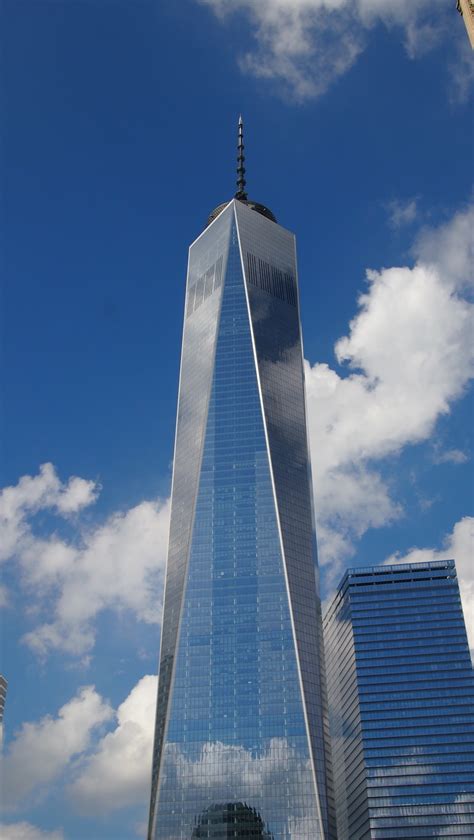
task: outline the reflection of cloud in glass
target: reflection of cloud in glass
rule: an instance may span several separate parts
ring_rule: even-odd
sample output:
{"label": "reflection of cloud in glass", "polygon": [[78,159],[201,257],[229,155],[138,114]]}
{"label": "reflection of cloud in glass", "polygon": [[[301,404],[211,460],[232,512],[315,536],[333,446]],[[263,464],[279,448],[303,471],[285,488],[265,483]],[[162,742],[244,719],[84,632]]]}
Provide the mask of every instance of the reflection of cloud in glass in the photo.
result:
{"label": "reflection of cloud in glass", "polygon": [[310,776],[310,762],[306,755],[303,759],[285,738],[272,738],[268,743],[267,749],[256,756],[242,746],[228,745],[218,742],[204,744],[195,760],[186,755],[179,744],[168,744],[166,748],[168,775],[176,774],[181,785],[203,787],[212,786],[213,791],[226,791],[236,787],[246,795],[241,798],[246,798],[259,792],[263,784],[271,780],[281,782],[283,778],[295,793]]}
{"label": "reflection of cloud in glass", "polygon": [[[375,826],[383,820],[382,824],[399,825],[400,837],[406,838],[411,828],[411,821],[426,829],[429,823],[430,838],[453,837],[453,825],[461,826],[459,834],[467,836],[462,827],[472,826],[472,782],[462,781],[458,774],[468,775],[472,765],[468,755],[464,774],[462,763],[463,753],[459,752],[457,757],[459,761],[457,765],[451,762],[452,753],[445,753],[450,760],[440,761],[425,747],[412,747],[410,756],[403,756],[403,769],[406,776],[406,783],[411,789],[409,794],[400,796],[400,787],[395,794],[393,785],[398,786],[397,777],[401,773],[400,758],[384,759],[385,767],[370,767],[368,771],[371,789],[371,795],[378,794],[378,807],[372,809],[371,815]],[[459,793],[449,793],[454,785],[459,789]],[[438,792],[441,785],[444,792]],[[393,774],[397,775],[394,783]],[[452,771],[456,766],[456,774]],[[467,787],[467,792],[461,789]]]}
{"label": "reflection of cloud in glass", "polygon": [[[256,812],[267,832],[259,835],[266,840],[274,835],[289,840],[319,840],[320,832],[314,794],[314,781],[308,756],[301,756],[296,747],[290,744],[286,738],[273,738],[266,742],[266,747],[257,754],[240,746],[228,745],[219,742],[205,743],[193,756],[178,743],[169,743],[166,747],[165,772],[161,786],[160,799],[162,803],[170,803],[164,808],[170,816],[173,803],[181,800],[196,803],[194,815],[189,815],[190,822],[189,831],[195,824],[196,814],[202,814],[217,803],[248,803]],[[184,828],[180,812],[180,829]],[[202,837],[199,833],[192,837]],[[170,832],[169,837],[176,836]]]}
{"label": "reflection of cloud in glass", "polygon": [[266,396],[266,406],[268,418],[271,423],[273,417],[278,417],[278,435],[283,439],[283,443],[289,447],[288,458],[292,458],[295,464],[302,465],[307,468],[308,455],[306,435],[301,423],[295,423],[295,415],[286,413],[281,411],[281,391],[283,387],[291,396],[294,410],[303,411],[303,403],[300,397],[303,377],[301,350],[296,343],[292,346],[288,346],[277,361],[268,359],[261,362],[260,369]]}
{"label": "reflection of cloud in glass", "polygon": [[251,838],[263,840],[273,840],[272,835],[266,831],[264,822],[258,812],[253,808],[241,802],[234,803],[216,804],[207,808],[199,818],[197,824],[192,834],[192,840],[200,840],[204,838]]}
{"label": "reflection of cloud in glass", "polygon": [[[453,825],[455,820],[457,826],[470,826],[472,831],[472,810],[473,798],[472,793],[462,793],[453,798],[452,802],[445,806],[446,813],[435,817],[438,824],[433,833],[433,838],[449,838],[453,836]],[[464,837],[469,836],[465,832]],[[459,816],[463,814],[464,818]],[[460,832],[462,836],[462,827]]]}

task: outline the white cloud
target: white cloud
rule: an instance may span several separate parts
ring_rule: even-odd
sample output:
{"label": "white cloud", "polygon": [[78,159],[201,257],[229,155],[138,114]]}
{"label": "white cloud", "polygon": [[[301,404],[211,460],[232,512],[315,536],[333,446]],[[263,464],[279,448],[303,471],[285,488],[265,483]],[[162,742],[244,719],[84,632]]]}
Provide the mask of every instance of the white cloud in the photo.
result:
{"label": "white cloud", "polygon": [[15,823],[0,823],[0,833],[3,840],[64,840],[64,835],[61,829],[52,831],[44,830],[24,821]]}
{"label": "white cloud", "polygon": [[34,592],[39,584],[54,595],[53,621],[42,625],[25,636],[25,641],[42,655],[52,648],[59,648],[74,654],[82,654],[91,649],[94,643],[93,621],[100,612],[107,608],[131,610],[139,620],[153,623],[160,621],[169,516],[169,504],[160,502],[143,502],[128,511],[111,516],[104,524],[85,534],[79,547],[71,546],[53,538],[47,541],[34,541],[22,554],[25,584]]}
{"label": "white cloud", "polygon": [[389,223],[392,228],[396,230],[402,227],[410,224],[416,220],[418,211],[417,203],[417,199],[415,198],[404,201],[397,199],[388,202],[387,207],[389,218]]}
{"label": "white cloud", "polygon": [[0,525],[4,538],[4,559],[15,559],[19,567],[22,586],[28,595],[30,606],[37,612],[46,607],[49,620],[25,635],[24,641],[42,656],[52,649],[60,649],[79,655],[87,653],[95,643],[94,618],[106,608],[131,610],[141,621],[158,622],[161,614],[161,602],[170,506],[165,501],[144,502],[124,512],[112,515],[102,524],[85,530],[77,516],[71,524],[77,529],[75,535],[70,541],[53,533],[45,538],[34,532],[34,514],[47,508],[61,517],[77,513],[96,499],[98,488],[95,483],[73,476],[66,485],[60,482],[52,465],[45,464],[36,477],[24,476],[15,487],[6,487],[0,495]]}
{"label": "white cloud", "polygon": [[97,744],[92,755],[82,762],[79,773],[69,789],[69,794],[75,805],[81,812],[89,814],[99,814],[145,802],[148,796],[151,777],[151,760],[157,690],[157,677],[147,675],[140,680],[116,711],[117,725],[115,729],[104,736]]}
{"label": "white cloud", "polygon": [[403,555],[398,552],[385,559],[385,564],[427,562],[435,560],[455,559],[467,630],[471,649],[474,657],[474,517],[465,517],[456,523],[451,533],[446,536],[443,549],[423,548],[413,548]]}
{"label": "white cloud", "polygon": [[6,808],[13,808],[28,796],[34,794],[40,797],[43,789],[51,789],[51,784],[68,766],[72,758],[87,749],[94,729],[109,720],[113,712],[111,708],[97,693],[91,686],[80,689],[76,696],[62,707],[56,717],[46,716],[36,723],[24,723],[12,741],[2,761],[2,775],[3,779],[2,794]]}
{"label": "white cloud", "polygon": [[254,29],[255,49],[242,55],[240,61],[242,68],[258,77],[276,79],[279,88],[294,98],[302,100],[323,94],[330,84],[349,69],[365,46],[370,28],[378,22],[400,29],[409,56],[414,57],[423,54],[437,42],[445,19],[445,0],[330,0],[217,0],[198,0],[208,6],[222,19],[240,12],[248,17]]}
{"label": "white cloud", "polygon": [[17,485],[4,488],[0,494],[0,560],[8,559],[15,550],[19,540],[28,532],[27,518],[39,511],[49,509],[61,515],[66,515],[79,512],[83,508],[93,503],[100,489],[95,482],[72,476],[65,485],[59,479],[52,464],[47,463],[42,465],[37,476],[23,476]]}
{"label": "white cloud", "polygon": [[463,395],[474,370],[474,353],[472,343],[473,305],[461,294],[469,280],[471,238],[468,231],[474,226],[473,209],[458,214],[438,231],[424,231],[414,249],[418,262],[412,267],[399,267],[367,272],[368,290],[359,297],[359,311],[351,322],[349,334],[337,341],[335,349],[339,364],[349,369],[343,377],[325,364],[305,365],[309,430],[314,468],[316,507],[322,563],[332,563],[333,577],[338,575],[343,561],[352,553],[354,540],[366,530],[393,521],[402,512],[375,462],[398,455],[406,445],[428,440],[440,416],[448,414],[452,403]]}
{"label": "white cloud", "polygon": [[[30,806],[50,793],[55,785],[66,790],[76,809],[85,814],[102,816],[130,806],[147,804],[151,775],[151,762],[157,689],[157,676],[148,675],[140,679],[116,711],[101,696],[93,686],[84,687],[53,716],[46,716],[36,722],[23,724],[11,743],[9,750],[2,761],[2,797],[4,808],[15,809],[26,800]],[[62,832],[44,832],[25,822],[2,824],[1,836],[11,840],[62,840]],[[105,726],[109,727],[114,721],[115,728],[102,736],[101,729]]]}

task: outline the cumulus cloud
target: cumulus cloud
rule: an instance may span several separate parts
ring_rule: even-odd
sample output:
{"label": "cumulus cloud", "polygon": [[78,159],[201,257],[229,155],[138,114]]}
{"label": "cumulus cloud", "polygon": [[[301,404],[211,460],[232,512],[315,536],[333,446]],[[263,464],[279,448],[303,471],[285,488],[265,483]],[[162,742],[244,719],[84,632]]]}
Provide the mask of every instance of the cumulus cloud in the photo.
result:
{"label": "cumulus cloud", "polygon": [[72,514],[93,503],[100,489],[95,482],[72,476],[65,485],[59,479],[52,464],[48,463],[42,465],[37,476],[23,476],[17,485],[4,488],[0,494],[0,560],[8,559],[14,551],[19,541],[29,530],[27,518],[41,510],[51,510],[61,515]]}
{"label": "cumulus cloud", "polygon": [[74,477],[62,485],[51,463],[42,466],[37,477],[25,476],[14,486],[5,488],[0,495],[0,522],[4,560],[15,559],[19,568],[21,583],[36,611],[47,608],[49,620],[25,634],[24,641],[42,656],[55,648],[79,655],[87,653],[95,643],[94,619],[101,611],[109,608],[131,610],[140,621],[159,622],[170,505],[162,501],[143,502],[129,510],[112,515],[104,523],[91,527],[83,526],[79,517],[72,522],[75,532],[70,540],[53,532],[46,537],[38,535],[34,528],[34,514],[41,510],[49,510],[62,518],[77,514],[96,499],[99,487],[93,482]]}
{"label": "cumulus cloud", "polygon": [[203,4],[209,6],[219,18],[225,18],[238,13],[245,15],[250,21],[254,32],[254,49],[240,56],[240,63],[243,69],[259,77],[276,80],[279,89],[300,101],[323,94],[334,81],[349,69],[365,46],[370,29],[380,22],[391,28],[395,27],[399,29],[408,54],[412,58],[424,53],[438,41],[444,24],[446,11],[444,0],[319,0],[198,0]]}
{"label": "cumulus cloud", "polygon": [[64,840],[64,835],[61,829],[51,831],[43,830],[27,822],[22,821],[14,823],[0,823],[0,833],[3,840]]}
{"label": "cumulus cloud", "polygon": [[474,224],[474,209],[455,215],[450,222],[434,231],[425,230],[414,247],[415,263],[412,267],[399,267],[367,272],[367,290],[359,297],[359,310],[350,324],[349,333],[336,343],[335,353],[345,375],[341,375],[326,364],[306,365],[309,432],[314,466],[316,507],[322,563],[331,563],[333,575],[338,576],[343,561],[352,553],[354,540],[370,527],[378,527],[397,518],[402,513],[381,470],[382,459],[397,456],[406,445],[428,440],[439,417],[449,413],[452,403],[463,395],[474,370],[474,355],[472,343],[473,306],[464,293],[472,278],[470,265],[472,242],[469,232]]}
{"label": "cumulus cloud", "polygon": [[76,696],[63,706],[55,717],[47,716],[35,723],[24,723],[12,741],[2,761],[2,792],[4,804],[8,808],[14,808],[28,796],[32,795],[41,796],[42,791],[50,788],[53,781],[59,777],[69,764],[72,758],[88,748],[94,729],[108,721],[113,714],[113,710],[98,694],[92,686],[81,688]]}
{"label": "cumulus cloud", "polygon": [[[146,805],[149,794],[152,749],[158,677],[149,675],[140,679],[116,710],[91,686],[81,688],[54,716],[48,715],[36,722],[25,723],[16,734],[2,762],[2,803],[7,810],[15,810],[26,800],[30,805],[41,800],[56,787],[65,789],[77,810],[88,815],[102,815],[135,805]],[[62,831],[47,832],[25,822],[0,823],[1,837],[7,840],[63,840]],[[102,730],[106,727],[109,731],[104,735]]]}
{"label": "cumulus cloud", "polygon": [[395,553],[385,560],[386,564],[427,562],[435,560],[455,559],[462,600],[467,631],[472,655],[474,660],[474,521],[474,517],[465,517],[456,523],[451,533],[445,537],[443,547],[439,549],[427,548],[412,548],[405,554]]}
{"label": "cumulus cloud", "polygon": [[116,711],[116,728],[104,736],[95,747],[94,752],[81,763],[79,772],[69,789],[69,794],[76,807],[83,813],[94,814],[108,813],[135,804],[145,803],[149,792],[153,736],[157,689],[157,677],[147,675],[140,680]]}
{"label": "cumulus cloud", "polygon": [[53,621],[40,625],[25,636],[25,641],[40,654],[45,654],[50,649],[59,648],[74,654],[83,654],[93,647],[95,639],[93,621],[102,610],[109,608],[130,610],[142,621],[155,623],[160,620],[169,513],[168,502],[143,502],[123,513],[114,514],[102,525],[83,535],[80,546],[70,545],[54,538],[35,541],[22,552],[25,586],[35,592],[40,585],[46,595],[53,596]]}

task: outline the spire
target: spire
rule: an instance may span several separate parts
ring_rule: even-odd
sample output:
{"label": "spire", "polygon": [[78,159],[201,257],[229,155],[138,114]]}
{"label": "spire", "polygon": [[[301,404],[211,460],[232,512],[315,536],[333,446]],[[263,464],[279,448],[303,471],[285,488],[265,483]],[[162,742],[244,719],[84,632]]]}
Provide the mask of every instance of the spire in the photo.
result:
{"label": "spire", "polygon": [[240,200],[247,200],[247,194],[245,190],[246,183],[245,176],[245,168],[244,163],[245,159],[244,154],[243,131],[243,122],[242,117],[240,114],[238,124],[238,145],[237,168],[237,190],[234,197]]}
{"label": "spire", "polygon": [[[271,221],[276,222],[277,221],[270,209],[257,202],[249,200],[246,189],[244,145],[243,136],[243,120],[240,114],[238,122],[237,170],[237,190],[234,195],[234,198],[245,203],[248,208],[257,212]],[[207,224],[210,225],[228,205],[229,201],[227,200],[216,207],[212,212],[208,218]]]}

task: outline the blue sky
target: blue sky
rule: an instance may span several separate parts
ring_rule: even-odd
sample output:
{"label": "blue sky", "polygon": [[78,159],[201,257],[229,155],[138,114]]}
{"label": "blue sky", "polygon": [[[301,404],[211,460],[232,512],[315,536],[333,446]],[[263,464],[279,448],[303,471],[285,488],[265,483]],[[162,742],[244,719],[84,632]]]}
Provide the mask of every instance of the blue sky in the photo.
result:
{"label": "blue sky", "polygon": [[329,597],[347,565],[455,556],[461,581],[465,612],[474,647],[474,580],[469,551],[472,528],[472,232],[472,58],[463,24],[452,3],[432,0],[247,0],[4,0],[1,8],[3,139],[2,275],[3,389],[0,520],[2,531],[2,668],[9,681],[5,723],[3,836],[10,840],[132,840],[143,835],[147,798],[187,250],[214,206],[234,194],[235,123],[240,111],[245,117],[248,190],[297,235],[308,399],[320,556],[325,597]]}

